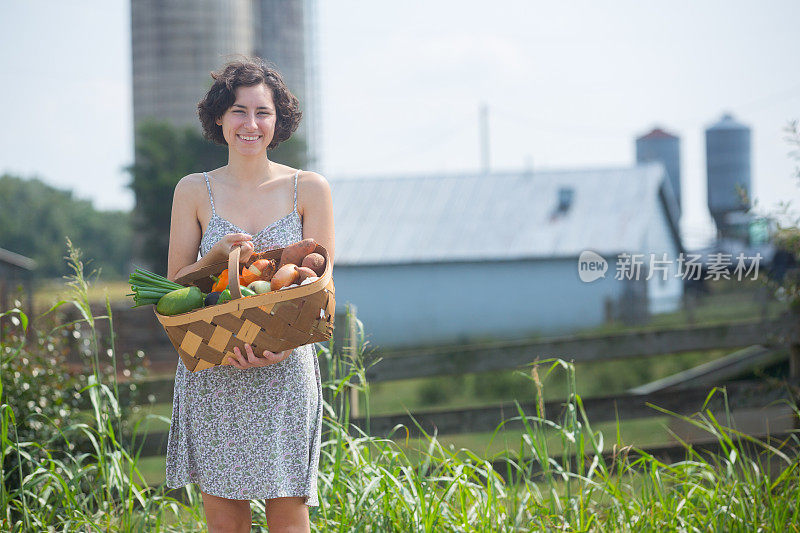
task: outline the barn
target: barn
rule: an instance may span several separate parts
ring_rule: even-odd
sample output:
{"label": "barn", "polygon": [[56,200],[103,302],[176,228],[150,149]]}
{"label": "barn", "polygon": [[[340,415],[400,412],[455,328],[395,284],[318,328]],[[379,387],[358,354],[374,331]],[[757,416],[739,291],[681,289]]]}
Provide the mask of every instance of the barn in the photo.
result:
{"label": "barn", "polygon": [[331,179],[337,244],[334,273],[338,312],[348,303],[355,306],[373,347],[394,348],[559,334],[602,324],[611,317],[633,320],[679,308],[684,288],[676,259],[683,250],[677,224],[677,203],[662,163],[647,163],[631,167],[532,172],[527,171],[484,174],[340,177]]}

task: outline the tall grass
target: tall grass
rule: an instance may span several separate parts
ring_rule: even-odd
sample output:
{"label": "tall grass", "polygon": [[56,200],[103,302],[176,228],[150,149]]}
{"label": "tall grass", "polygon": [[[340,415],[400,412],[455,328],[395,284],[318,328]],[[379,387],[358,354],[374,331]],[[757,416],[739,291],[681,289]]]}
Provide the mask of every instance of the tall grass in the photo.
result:
{"label": "tall grass", "polygon": [[[20,442],[16,434],[17,418],[27,414],[15,413],[7,401],[7,394],[14,393],[3,391],[3,369],[7,360],[18,356],[27,341],[25,336],[19,336],[16,346],[3,346],[4,361],[0,368],[0,398],[2,405],[0,462],[5,469],[7,453],[17,454],[17,477],[3,470],[3,482],[0,500],[4,513],[0,521],[4,531],[45,531],[53,528],[70,531],[165,531],[165,520],[179,517],[186,520],[186,525],[200,527],[202,515],[197,506],[187,507],[146,484],[137,466],[139,455],[130,445],[144,419],[136,423],[130,439],[123,436],[123,422],[115,370],[111,375],[111,383],[105,383],[100,367],[100,354],[97,324],[99,320],[108,320],[111,333],[111,358],[116,371],[116,356],[114,345],[113,320],[109,302],[106,298],[106,315],[94,316],[90,308],[88,293],[89,283],[79,251],[67,240],[69,253],[67,260],[73,273],[68,278],[68,299],[58,301],[45,315],[67,304],[76,308],[80,316],[79,320],[59,326],[49,334],[54,335],[59,329],[78,322],[88,327],[88,353],[92,371],[79,394],[89,397],[93,417],[87,422],[74,422],[65,427],[55,426],[57,436],[41,443],[34,440]],[[18,308],[5,313],[19,317],[20,326],[25,329],[29,319]]]}
{"label": "tall grass", "polygon": [[[622,441],[619,430],[610,442],[592,428],[576,390],[574,366],[561,360],[537,362],[526,375],[539,400],[536,413],[519,412],[512,421],[525,428],[519,441],[494,457],[482,458],[471,451],[444,446],[436,435],[422,432],[423,438],[412,441],[406,428],[398,425],[389,436],[374,436],[350,424],[350,388],[355,387],[369,399],[364,362],[364,326],[352,315],[344,350],[328,342],[318,353],[327,375],[324,384],[324,426],[318,486],[321,505],[310,510],[314,530],[325,531],[797,531],[800,520],[800,473],[798,463],[800,444],[795,433],[778,443],[756,440],[732,429],[727,409],[721,421],[704,405],[693,417],[679,417],[714,436],[720,447],[717,453],[700,452],[687,445],[685,460],[669,464]],[[79,321],[88,327],[92,373],[80,394],[87,396],[92,407],[92,419],[57,428],[57,437],[42,442],[18,439],[17,430],[22,414],[11,407],[0,366],[0,457],[3,467],[0,503],[4,509],[0,527],[6,531],[204,531],[203,508],[197,490],[190,485],[181,499],[171,497],[165,486],[149,487],[138,469],[139,453],[131,444],[143,419],[127,429],[115,378],[105,378],[99,368],[97,321],[107,320],[113,333],[113,318],[107,301],[104,316],[92,316],[88,299],[88,285],[79,253],[70,246],[70,297],[54,306],[72,305],[80,311]],[[542,382],[557,369],[566,377],[566,395],[561,413],[545,413]],[[22,335],[16,345],[2,346],[4,361],[18,356],[26,341]],[[255,529],[265,529],[263,502],[253,502]],[[18,308],[7,312],[24,330],[28,319]],[[558,454],[548,447],[554,434],[560,442]],[[708,396],[725,395],[725,389],[713,389]],[[491,438],[503,438],[504,423]],[[408,450],[416,441],[421,449],[412,454]],[[76,447],[79,438],[90,444]],[[112,335],[111,356],[116,359]]]}

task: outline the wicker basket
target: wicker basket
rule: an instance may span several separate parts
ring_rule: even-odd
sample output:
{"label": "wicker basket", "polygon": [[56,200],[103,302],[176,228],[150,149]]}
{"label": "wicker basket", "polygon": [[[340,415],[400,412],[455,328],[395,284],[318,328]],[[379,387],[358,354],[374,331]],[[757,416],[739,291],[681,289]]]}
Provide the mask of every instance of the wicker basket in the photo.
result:
{"label": "wicker basket", "polygon": [[[317,245],[315,252],[320,253],[326,260],[324,273],[318,280],[301,286],[242,298],[236,274],[228,276],[231,301],[172,316],[161,315],[153,308],[157,317],[187,368],[193,372],[220,365],[233,355],[233,347],[238,346],[241,354],[246,354],[244,343],[250,344],[257,355],[265,350],[279,352],[315,342],[322,342],[330,339],[333,329],[335,302],[330,258],[324,247]],[[209,292],[212,285],[209,275],[218,275],[227,267],[232,274],[240,272],[240,247],[234,247],[226,264],[221,262],[203,268],[177,279],[177,283],[186,286],[195,285],[205,292]],[[278,264],[283,248],[255,254],[244,265],[248,266],[258,259],[274,259]]]}

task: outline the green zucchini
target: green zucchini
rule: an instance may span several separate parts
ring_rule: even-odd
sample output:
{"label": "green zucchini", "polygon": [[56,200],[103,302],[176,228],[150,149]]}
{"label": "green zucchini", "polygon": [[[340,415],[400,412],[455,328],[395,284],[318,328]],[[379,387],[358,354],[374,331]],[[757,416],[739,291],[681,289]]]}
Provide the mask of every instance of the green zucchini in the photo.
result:
{"label": "green zucchini", "polygon": [[191,286],[174,290],[166,294],[159,299],[156,308],[158,312],[163,315],[175,315],[185,313],[198,308],[203,307],[205,296],[197,286]]}

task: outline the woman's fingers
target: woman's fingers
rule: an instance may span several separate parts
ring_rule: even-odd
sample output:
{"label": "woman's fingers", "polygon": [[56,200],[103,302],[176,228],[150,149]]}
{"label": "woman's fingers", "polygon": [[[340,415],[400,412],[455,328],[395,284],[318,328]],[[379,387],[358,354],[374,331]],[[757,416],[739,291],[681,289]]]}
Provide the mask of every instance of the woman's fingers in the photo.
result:
{"label": "woman's fingers", "polygon": [[[238,246],[240,247],[240,251],[239,262],[246,262],[250,258],[254,251],[254,247],[251,240],[237,240],[232,243],[229,250],[233,250],[234,247]],[[247,235],[245,234],[231,234],[234,235]],[[246,237],[250,238],[249,236]]]}
{"label": "woman's fingers", "polygon": [[247,359],[251,366],[264,366],[263,359],[259,359],[255,354],[250,344],[245,344],[245,349],[247,353]]}
{"label": "woman's fingers", "polygon": [[244,359],[243,359],[242,355],[237,347],[233,347],[233,357],[229,357],[228,361],[231,366],[234,366],[240,369],[246,368]]}
{"label": "woman's fingers", "polygon": [[252,236],[246,233],[231,233],[224,235],[228,242],[233,243],[237,243],[244,242],[252,240]]}
{"label": "woman's fingers", "polygon": [[278,353],[272,352],[265,350],[264,355],[265,358],[268,358],[273,361],[273,364],[285,360],[291,354],[292,350],[286,350]]}
{"label": "woman's fingers", "polygon": [[251,241],[245,241],[242,249],[240,253],[240,262],[245,262],[249,260],[252,255],[254,251],[254,247]]}
{"label": "woman's fingers", "polygon": [[287,350],[277,353],[266,350],[263,352],[263,356],[256,356],[250,344],[245,344],[245,351],[246,355],[241,353],[238,347],[233,347],[234,357],[229,359],[232,366],[242,369],[267,366],[281,362],[290,356],[293,350]]}

